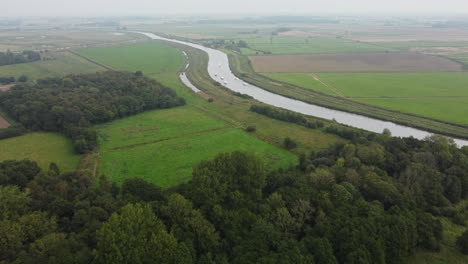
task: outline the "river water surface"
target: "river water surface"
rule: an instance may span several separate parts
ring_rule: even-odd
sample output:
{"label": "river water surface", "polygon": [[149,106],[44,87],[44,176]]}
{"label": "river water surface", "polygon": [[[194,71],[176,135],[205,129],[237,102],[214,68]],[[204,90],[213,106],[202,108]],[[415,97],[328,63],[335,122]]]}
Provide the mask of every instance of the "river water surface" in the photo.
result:
{"label": "river water surface", "polygon": [[[167,41],[189,46],[206,52],[209,56],[208,69],[208,73],[213,80],[217,81],[227,88],[234,91],[249,95],[261,102],[281,108],[307,115],[335,121],[339,123],[369,131],[373,132],[380,133],[386,128],[390,130],[393,136],[400,137],[413,137],[419,139],[423,139],[433,134],[423,130],[397,124],[392,122],[384,121],[356,114],[335,110],[320,106],[314,105],[275,94],[258,87],[246,83],[234,75],[230,69],[228,58],[226,54],[218,50],[209,48],[204,46],[188,42],[166,38],[151,33],[139,32],[152,39]],[[183,72],[180,77],[182,82],[196,92],[201,91],[193,85]],[[468,140],[454,139],[455,143],[459,146],[468,146]]]}

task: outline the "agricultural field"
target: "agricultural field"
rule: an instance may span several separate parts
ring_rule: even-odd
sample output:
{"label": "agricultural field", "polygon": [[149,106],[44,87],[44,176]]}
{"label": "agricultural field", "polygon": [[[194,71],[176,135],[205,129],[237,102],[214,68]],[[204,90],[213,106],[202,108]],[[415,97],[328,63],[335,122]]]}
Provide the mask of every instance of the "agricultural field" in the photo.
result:
{"label": "agricultural field", "polygon": [[357,101],[390,109],[461,124],[468,124],[468,118],[465,114],[468,110],[468,74],[464,73],[316,73],[265,73],[266,77],[282,82],[290,83],[298,86],[332,95],[345,97]]}
{"label": "agricultural field", "polygon": [[0,66],[0,76],[11,76],[18,77],[24,74],[28,76],[31,79],[36,79],[48,77],[54,77],[63,76],[71,74],[89,73],[93,73],[97,71],[105,70],[104,68],[74,54],[69,52],[49,52],[48,56],[49,60],[10,65]]}
{"label": "agricultural field", "polygon": [[41,168],[47,170],[51,162],[55,162],[63,172],[71,172],[75,170],[81,157],[75,154],[71,141],[63,135],[52,133],[36,132],[38,133],[30,133],[25,135],[7,139],[0,140],[0,161],[9,160],[16,160],[29,159],[37,162]]}
{"label": "agricultural field", "polygon": [[415,53],[364,53],[360,54],[350,53],[342,54],[299,55],[261,56],[252,56],[250,59],[256,72],[291,72],[295,73],[300,72],[455,72],[463,70],[463,66],[459,63],[440,57]]}
{"label": "agricultural field", "polygon": [[[115,69],[133,71],[139,69],[166,85],[176,90],[178,94],[186,98],[188,105],[183,107],[148,112],[109,123],[98,127],[100,140],[99,159],[99,173],[105,174],[113,181],[120,183],[127,177],[140,177],[164,187],[167,187],[190,180],[192,167],[202,160],[213,158],[216,154],[238,150],[252,151],[263,157],[270,167],[286,167],[297,162],[297,157],[291,153],[260,140],[237,127],[224,115],[200,108],[206,104],[208,109],[213,106],[195,95],[180,83],[177,77],[178,70],[182,67],[184,60],[182,52],[172,47],[155,41],[146,43],[127,46],[81,50],[80,53],[93,60],[106,65]],[[334,136],[324,136],[325,140]]]}
{"label": "agricultural field", "polygon": [[11,51],[24,50],[45,50],[54,51],[62,49],[117,44],[136,41],[145,39],[141,34],[116,32],[97,31],[61,30],[23,30],[21,31],[4,31],[0,32],[0,51],[13,50]]}
{"label": "agricultural field", "polygon": [[265,37],[244,39],[248,44],[249,49],[243,49],[242,53],[246,55],[252,55],[264,52],[270,52],[273,54],[311,54],[334,53],[342,53],[353,52],[357,53],[370,52],[382,52],[393,51],[393,49],[372,44],[339,38],[311,37],[272,37]]}
{"label": "agricultural field", "polygon": [[97,62],[111,67],[115,69],[129,71],[141,70],[144,74],[148,75],[156,73],[171,72],[177,72],[182,66],[184,58],[180,51],[171,47],[155,41],[150,41],[144,43],[129,45],[100,48],[83,49],[79,51],[80,54]]}
{"label": "agricultural field", "polygon": [[153,111],[116,121],[99,128],[100,139],[100,160],[99,171],[107,176],[114,182],[121,183],[127,177],[140,177],[163,187],[167,187],[188,181],[191,177],[192,168],[201,161],[213,158],[219,153],[238,150],[255,152],[264,159],[271,168],[286,167],[297,162],[296,156],[284,150],[279,149],[255,138],[243,131],[229,126],[223,122],[207,116],[193,107],[186,106],[175,109]]}

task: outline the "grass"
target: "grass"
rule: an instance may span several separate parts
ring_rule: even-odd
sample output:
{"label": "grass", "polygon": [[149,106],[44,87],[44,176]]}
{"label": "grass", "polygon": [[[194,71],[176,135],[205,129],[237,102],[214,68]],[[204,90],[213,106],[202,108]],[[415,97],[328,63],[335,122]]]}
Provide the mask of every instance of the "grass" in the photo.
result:
{"label": "grass", "polygon": [[[256,153],[266,161],[271,168],[285,167],[297,163],[297,157],[292,153],[277,147],[287,135],[300,135],[303,148],[314,149],[339,141],[337,137],[308,129],[294,126],[286,127],[284,123],[261,117],[249,112],[247,101],[231,95],[217,88],[209,96],[215,97],[215,102],[209,104],[205,98],[196,95],[179,81],[177,72],[181,68],[183,60],[182,53],[173,47],[154,41],[155,42],[121,47],[111,47],[112,52],[107,52],[103,49],[92,49],[97,51],[102,50],[106,55],[99,54],[95,56],[85,51],[79,51],[91,59],[116,69],[124,69],[129,71],[142,70],[165,85],[172,88],[187,100],[187,106],[170,109],[151,111],[98,126],[100,138],[99,161],[99,172],[106,175],[115,182],[120,183],[127,177],[140,177],[164,187],[172,186],[190,180],[192,167],[202,160],[212,158],[222,152],[243,150]],[[173,59],[158,60],[150,56],[139,56],[158,52],[171,55]],[[246,133],[241,129],[252,122],[258,125],[258,132],[253,134]],[[118,48],[122,48],[129,52],[127,56],[115,56],[120,52]],[[193,62],[203,62],[197,58]],[[145,69],[139,66],[145,64]],[[317,137],[312,136],[317,133]]]}
{"label": "grass", "polygon": [[51,162],[55,162],[63,172],[70,172],[75,170],[81,157],[75,154],[70,140],[63,135],[52,133],[44,133],[30,133],[22,136],[1,140],[0,141],[0,161],[7,160],[16,160],[29,159],[37,162],[41,168],[47,170]]}
{"label": "grass", "polygon": [[168,46],[155,41],[154,41],[130,45],[85,49],[78,51],[82,55],[100,63],[119,70],[132,71],[141,70],[143,73],[148,75],[157,73],[172,72],[176,72],[181,68],[184,58],[181,52]]}
{"label": "grass", "polygon": [[423,48],[442,47],[468,47],[468,42],[466,41],[403,41],[399,42],[381,42],[373,43],[376,45],[393,49],[408,50],[412,48],[416,48],[419,47]]}
{"label": "grass", "polygon": [[413,114],[405,113],[356,101],[342,96],[332,96],[329,94],[318,92],[311,89],[306,89],[299,86],[278,81],[259,74],[254,71],[248,57],[240,55],[236,53],[227,51],[229,55],[231,68],[236,75],[248,82],[271,92],[309,103],[333,109],[359,114],[408,126],[421,129],[435,133],[461,138],[468,138],[468,126],[461,125]]}
{"label": "grass", "polygon": [[419,250],[412,256],[408,258],[407,263],[416,264],[464,264],[468,263],[468,256],[464,255],[460,252],[458,250],[455,245],[456,239],[465,229],[465,227],[457,225],[453,223],[447,218],[440,218],[444,229],[444,236],[441,242],[441,248],[440,252],[432,252]]}
{"label": "grass", "polygon": [[[468,125],[468,118],[465,114],[468,110],[468,74],[464,73],[338,73],[321,73],[317,74],[305,73],[274,73],[264,75],[272,79],[336,96],[343,96],[361,102],[385,108],[450,122]],[[313,77],[317,77],[323,84]]]}
{"label": "grass", "polygon": [[90,73],[95,73],[93,72],[104,70],[103,68],[78,56],[68,52],[56,52],[49,55],[55,59],[44,61],[40,61],[29,63],[18,64],[12,65],[0,66],[0,76],[11,76],[18,77],[23,74],[27,75],[31,79],[36,79],[50,77],[57,77],[71,74]]}
{"label": "grass", "polygon": [[315,37],[311,38],[289,37],[278,37],[265,37],[245,39],[247,42],[250,49],[243,49],[242,53],[246,55],[255,55],[257,50],[270,52],[274,54],[301,54],[334,53],[357,52],[377,52],[392,51],[392,48],[383,47],[367,43],[338,38],[331,38]]}
{"label": "grass", "polygon": [[[239,129],[228,127],[223,127],[223,123],[205,116],[192,107],[188,106],[177,109],[161,111],[154,111],[128,118],[124,122],[131,126],[126,129],[122,129],[122,122],[116,122],[99,131],[103,134],[112,133],[107,142],[103,142],[100,151],[100,173],[104,173],[114,182],[121,183],[127,177],[140,177],[163,187],[173,186],[190,180],[192,168],[202,160],[211,159],[220,153],[238,150],[253,152],[264,158],[268,165],[273,168],[284,167],[297,162],[297,157],[291,153],[277,148],[254,137]],[[128,131],[133,128],[133,124],[143,124],[144,120],[150,128],[154,124],[149,116],[153,116],[160,130],[153,130],[149,135],[142,132],[135,135]],[[113,146],[116,141],[120,149],[107,149],[109,145]],[[126,140],[127,135],[133,137],[130,142]],[[141,142],[136,145],[126,145],[135,142]]]}

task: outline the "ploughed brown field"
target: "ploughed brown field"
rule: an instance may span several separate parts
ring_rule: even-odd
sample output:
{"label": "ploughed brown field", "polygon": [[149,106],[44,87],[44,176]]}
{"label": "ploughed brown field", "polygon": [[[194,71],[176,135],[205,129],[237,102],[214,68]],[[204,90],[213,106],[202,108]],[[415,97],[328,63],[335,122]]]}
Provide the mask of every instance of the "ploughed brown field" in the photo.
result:
{"label": "ploughed brown field", "polygon": [[462,65],[454,61],[440,57],[417,53],[407,52],[405,53],[367,53],[353,54],[349,53],[335,54],[299,55],[283,55],[261,56],[251,56],[250,59],[256,72],[357,72],[456,72],[463,71]]}

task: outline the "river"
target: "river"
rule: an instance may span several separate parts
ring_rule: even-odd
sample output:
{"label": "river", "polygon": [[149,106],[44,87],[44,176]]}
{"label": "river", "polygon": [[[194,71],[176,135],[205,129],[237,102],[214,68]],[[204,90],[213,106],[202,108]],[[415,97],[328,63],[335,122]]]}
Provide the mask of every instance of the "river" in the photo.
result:
{"label": "river", "polygon": [[[307,115],[335,121],[339,123],[373,132],[380,133],[386,128],[391,131],[392,136],[401,137],[413,137],[419,139],[423,139],[433,134],[423,130],[397,124],[392,122],[384,121],[360,115],[337,110],[329,109],[325,107],[314,105],[275,94],[258,87],[246,83],[234,75],[230,69],[228,57],[226,54],[218,50],[192,43],[173,39],[165,38],[152,33],[138,32],[152,39],[167,41],[189,46],[204,51],[209,55],[208,72],[211,78],[231,90],[249,95],[261,102],[281,108]],[[197,93],[199,90],[190,81],[183,72],[181,75],[181,81]],[[454,139],[455,143],[459,146],[468,146],[468,140]]]}

